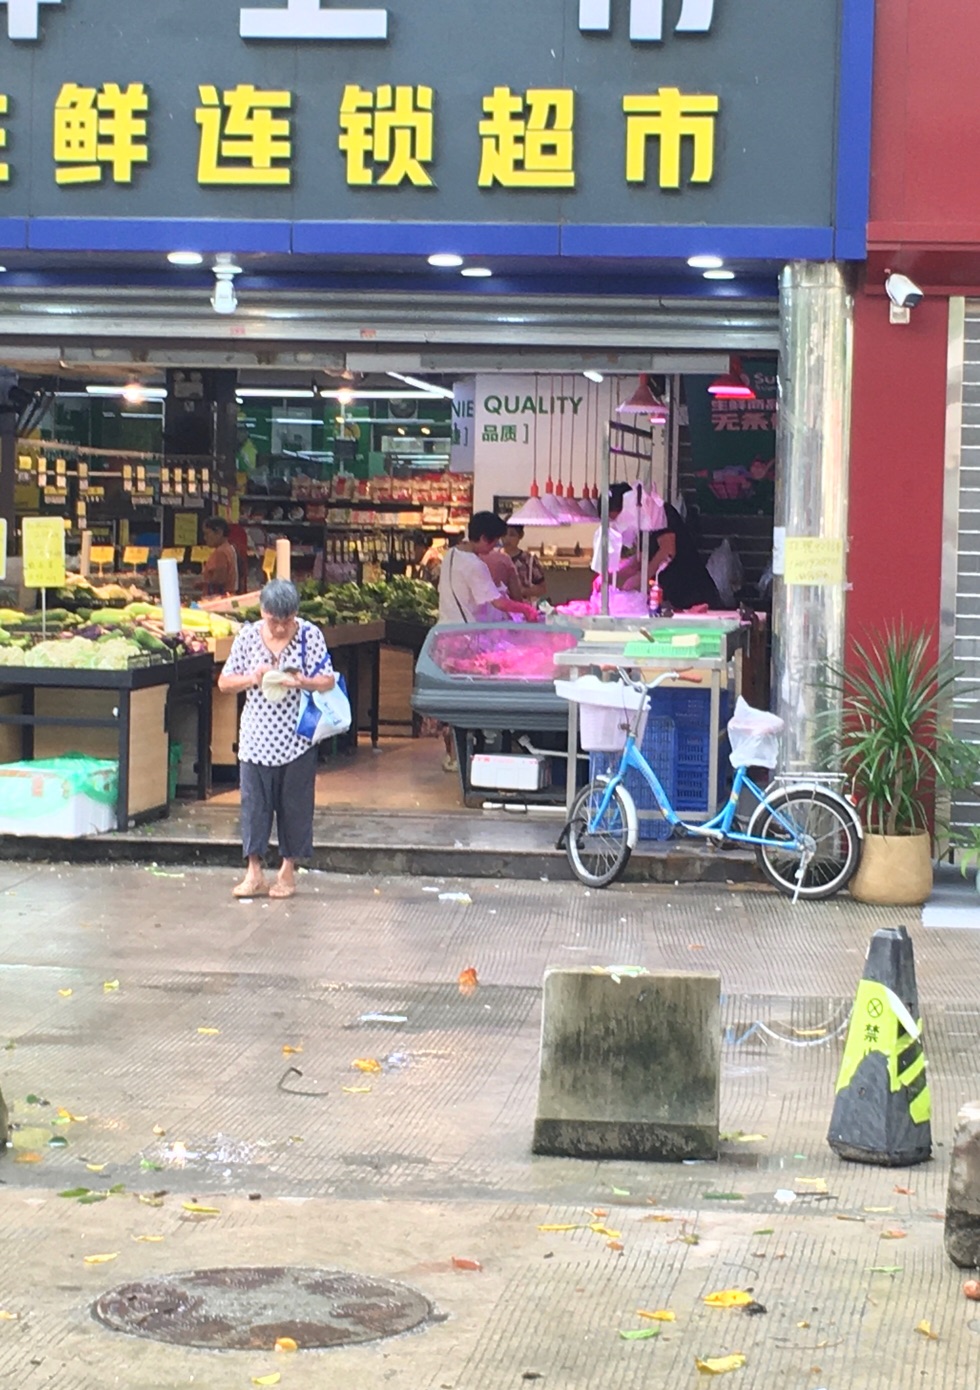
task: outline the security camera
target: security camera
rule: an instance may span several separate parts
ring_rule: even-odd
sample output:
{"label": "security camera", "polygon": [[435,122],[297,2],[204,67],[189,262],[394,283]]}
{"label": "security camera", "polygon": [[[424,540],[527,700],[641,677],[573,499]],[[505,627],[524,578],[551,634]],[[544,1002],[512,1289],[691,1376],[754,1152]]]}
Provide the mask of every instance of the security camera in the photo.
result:
{"label": "security camera", "polygon": [[215,287],[210,301],[214,311],[219,314],[230,315],[234,313],[239,305],[235,285],[235,277],[242,273],[242,269],[228,253],[222,253],[217,256],[213,268]]}
{"label": "security camera", "polygon": [[217,277],[210,303],[215,313],[225,315],[234,314],[238,306],[238,300],[233,277]]}
{"label": "security camera", "polygon": [[918,305],[924,297],[923,291],[906,275],[889,271],[885,271],[885,286],[888,297],[892,304],[901,309],[910,310]]}

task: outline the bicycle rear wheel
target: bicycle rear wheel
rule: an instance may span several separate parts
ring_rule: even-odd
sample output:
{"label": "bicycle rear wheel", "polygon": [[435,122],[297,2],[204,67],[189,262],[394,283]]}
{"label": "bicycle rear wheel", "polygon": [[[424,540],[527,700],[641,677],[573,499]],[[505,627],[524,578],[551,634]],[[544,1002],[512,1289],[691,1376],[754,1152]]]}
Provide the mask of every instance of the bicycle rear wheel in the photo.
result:
{"label": "bicycle rear wheel", "polygon": [[[749,825],[749,834],[767,842],[756,847],[757,860],[766,878],[783,894],[815,901],[831,897],[844,888],[856,872],[860,856],[861,840],[852,816],[837,798],[817,787],[790,787],[775,794],[757,809]],[[795,839],[775,815],[775,811],[795,830]],[[811,853],[804,863],[804,849]]]}
{"label": "bicycle rear wheel", "polygon": [[596,779],[580,792],[573,806],[565,840],[567,857],[575,875],[584,884],[597,888],[607,886],[623,872],[631,854],[629,839],[629,795],[621,785],[615,787],[599,824],[590,832],[590,826],[596,816],[608,786],[608,779]]}

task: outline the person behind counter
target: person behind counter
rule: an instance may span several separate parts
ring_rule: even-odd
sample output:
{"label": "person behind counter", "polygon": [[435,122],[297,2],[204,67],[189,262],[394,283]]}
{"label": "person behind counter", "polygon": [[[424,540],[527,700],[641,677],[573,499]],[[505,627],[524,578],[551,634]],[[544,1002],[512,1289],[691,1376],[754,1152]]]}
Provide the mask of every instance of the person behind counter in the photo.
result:
{"label": "person behind counter", "polygon": [[[665,504],[666,527],[650,534],[649,576],[651,580],[658,575],[663,599],[674,611],[688,611],[693,609],[718,610],[722,607],[720,596],[700,556],[694,537],[677,509],[670,504]],[[626,590],[639,588],[643,558],[638,552],[623,562],[616,576],[618,587]],[[611,486],[609,498],[609,514],[611,523],[618,519],[623,509],[623,496],[633,489],[621,483]],[[637,551],[642,542],[638,536]]]}
{"label": "person behind counter", "polygon": [[517,572],[522,588],[522,597],[527,600],[542,597],[546,594],[545,574],[537,556],[523,550],[520,546],[524,536],[524,527],[509,521],[501,546],[502,552],[510,558]]}
{"label": "person behind counter", "polygon": [[[295,862],[312,857],[313,821],[317,747],[296,731],[301,707],[301,691],[326,692],[336,683],[323,634],[318,627],[298,617],[299,595],[294,585],[284,579],[267,582],[260,595],[261,621],[241,628],[217,682],[222,692],[247,694],[239,735],[242,840],[247,866],[245,877],[232,891],[239,898],[268,894],[273,898],[290,898],[295,892]],[[274,817],[282,865],[275,883],[268,889],[263,869]]]}
{"label": "person behind counter", "polygon": [[229,539],[229,524],[224,518],[215,516],[206,520],[203,525],[204,543],[211,548],[211,554],[203,566],[200,582],[204,595],[209,596],[239,593],[239,556]]}
{"label": "person behind counter", "polygon": [[521,616],[530,622],[537,622],[541,616],[533,605],[501,593],[486,560],[506,531],[506,523],[494,513],[486,511],[473,514],[468,527],[468,539],[447,552],[442,563],[439,578],[439,623],[475,623],[494,620],[496,612]]}

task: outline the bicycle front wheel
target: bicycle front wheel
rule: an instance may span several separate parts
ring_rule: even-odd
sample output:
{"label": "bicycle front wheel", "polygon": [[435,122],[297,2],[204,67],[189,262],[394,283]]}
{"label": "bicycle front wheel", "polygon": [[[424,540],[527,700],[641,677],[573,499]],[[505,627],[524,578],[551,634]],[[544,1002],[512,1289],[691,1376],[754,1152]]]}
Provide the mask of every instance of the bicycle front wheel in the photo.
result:
{"label": "bicycle front wheel", "polygon": [[[826,899],[841,891],[854,875],[859,864],[861,841],[855,822],[846,807],[835,797],[816,787],[789,787],[758,807],[749,826],[749,834],[766,842],[756,847],[757,860],[766,878],[784,895],[811,900]],[[793,826],[792,835],[786,826]]]}
{"label": "bicycle front wheel", "polygon": [[600,822],[591,829],[609,785],[607,780],[594,780],[580,792],[573,806],[565,842],[568,860],[577,878],[589,887],[606,887],[624,871],[631,854],[629,839],[629,795],[621,785],[616,786]]}

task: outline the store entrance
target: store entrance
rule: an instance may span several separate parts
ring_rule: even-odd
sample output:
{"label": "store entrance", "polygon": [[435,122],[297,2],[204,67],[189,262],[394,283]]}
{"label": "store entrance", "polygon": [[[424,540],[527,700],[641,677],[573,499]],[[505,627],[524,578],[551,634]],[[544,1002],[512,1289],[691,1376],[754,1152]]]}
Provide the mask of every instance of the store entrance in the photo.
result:
{"label": "store entrance", "polygon": [[[202,375],[192,369],[122,380],[44,379],[40,410],[24,422],[18,443],[17,516],[68,514],[70,565],[85,563],[98,590],[120,585],[157,597],[156,562],[161,555],[179,559],[182,600],[188,607],[203,596],[209,553],[204,521],[214,514],[228,521],[240,560],[238,588],[253,597],[269,575],[288,570],[301,592],[301,615],[322,627],[337,667],[347,675],[356,712],[356,736],[321,747],[316,802],[321,809],[445,815],[484,803],[460,783],[453,744],[438,720],[418,714],[411,703],[417,660],[437,615],[440,566],[476,511],[516,520],[504,543],[528,601],[554,611],[550,621],[572,623],[595,599],[597,536],[604,478],[649,508],[654,499],[675,509],[717,593],[719,611],[757,614],[758,642],[766,642],[775,472],[775,354],[764,349],[756,354],[687,353],[672,372],[669,352],[650,358],[666,369],[655,372],[609,370],[607,355],[568,352],[568,369],[487,371],[443,363],[440,370],[372,371],[280,375],[240,371],[224,401],[225,428],[177,433],[173,395]],[[213,800],[217,806],[237,806],[237,699],[214,694],[212,741]],[[171,730],[172,785],[186,790],[194,785],[194,741]],[[622,562],[650,562],[656,553],[642,523],[623,539]],[[635,601],[638,589],[614,577],[611,603]],[[765,703],[765,651],[754,663],[756,703]],[[493,755],[507,740],[476,730],[481,749]],[[532,733],[531,743],[558,748],[562,737]],[[235,617],[254,617],[254,597]],[[540,803],[561,807],[562,790]]]}

